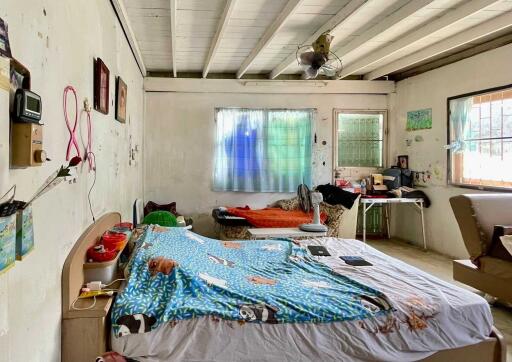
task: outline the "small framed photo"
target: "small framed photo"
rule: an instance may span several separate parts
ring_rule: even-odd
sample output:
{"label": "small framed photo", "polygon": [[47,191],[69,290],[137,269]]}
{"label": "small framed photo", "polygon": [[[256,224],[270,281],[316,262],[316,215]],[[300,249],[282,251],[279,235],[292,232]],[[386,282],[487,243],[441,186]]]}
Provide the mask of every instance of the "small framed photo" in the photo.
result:
{"label": "small framed photo", "polygon": [[409,167],[408,160],[408,156],[406,155],[400,155],[396,158],[398,158],[397,166],[402,169],[408,169]]}
{"label": "small framed photo", "polygon": [[6,22],[2,19],[0,17],[0,56],[5,56],[3,57],[11,58],[12,56],[9,39],[8,30],[8,26]]}
{"label": "small framed photo", "polygon": [[97,58],[94,64],[94,109],[102,113],[107,114],[109,113],[109,83],[110,73],[108,68],[100,58]]}
{"label": "small framed photo", "polygon": [[116,77],[116,95],[115,112],[115,116],[116,120],[122,123],[126,122],[127,97],[127,86],[125,82],[120,77]]}

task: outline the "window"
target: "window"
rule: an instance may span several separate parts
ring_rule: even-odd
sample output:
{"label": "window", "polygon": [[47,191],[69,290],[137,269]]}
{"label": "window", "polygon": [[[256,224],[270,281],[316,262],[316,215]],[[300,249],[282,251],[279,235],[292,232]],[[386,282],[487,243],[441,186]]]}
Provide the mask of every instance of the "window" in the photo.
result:
{"label": "window", "polygon": [[455,97],[448,98],[448,116],[449,182],[456,185],[480,188],[512,188],[512,134],[512,86],[507,86]]}
{"label": "window", "polygon": [[213,187],[215,191],[272,192],[295,192],[300,183],[311,184],[311,161],[312,147],[311,132],[314,110],[261,109],[219,108],[216,112],[216,143],[214,177]]}
{"label": "window", "polygon": [[383,167],[384,163],[384,141],[385,119],[385,112],[379,111],[334,111],[335,133],[335,137],[334,142],[335,146],[334,159],[335,168],[346,167]]}

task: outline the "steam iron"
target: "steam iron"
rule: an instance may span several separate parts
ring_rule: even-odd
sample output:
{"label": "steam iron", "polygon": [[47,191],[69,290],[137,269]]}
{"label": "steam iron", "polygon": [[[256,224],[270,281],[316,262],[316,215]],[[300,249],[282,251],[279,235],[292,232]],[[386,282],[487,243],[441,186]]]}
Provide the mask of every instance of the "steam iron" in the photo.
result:
{"label": "steam iron", "polygon": [[327,232],[328,228],[325,225],[321,224],[320,217],[320,211],[319,206],[323,199],[323,195],[319,192],[310,192],[309,194],[311,202],[314,212],[313,222],[308,224],[301,224],[299,227],[300,230],[308,232]]}

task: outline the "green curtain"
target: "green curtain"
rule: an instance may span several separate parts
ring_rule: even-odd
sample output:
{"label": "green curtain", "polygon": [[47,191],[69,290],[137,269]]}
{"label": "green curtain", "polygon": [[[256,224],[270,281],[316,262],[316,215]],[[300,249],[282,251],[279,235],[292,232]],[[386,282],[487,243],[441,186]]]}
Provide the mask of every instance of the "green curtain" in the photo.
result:
{"label": "green curtain", "polygon": [[213,187],[215,191],[268,192],[295,192],[298,185],[304,183],[311,186],[311,158],[312,148],[311,133],[314,110],[310,109],[302,110],[222,108],[216,110],[216,117],[217,127],[214,178]]}

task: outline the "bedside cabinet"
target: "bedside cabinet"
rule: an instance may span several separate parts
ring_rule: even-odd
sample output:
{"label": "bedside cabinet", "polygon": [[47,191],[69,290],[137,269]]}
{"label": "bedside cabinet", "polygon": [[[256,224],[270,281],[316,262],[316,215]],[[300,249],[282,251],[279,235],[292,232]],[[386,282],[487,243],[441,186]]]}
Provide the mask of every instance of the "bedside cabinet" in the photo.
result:
{"label": "bedside cabinet", "polygon": [[[84,310],[70,310],[64,313],[62,321],[61,342],[62,344],[61,349],[62,353],[61,360],[64,362],[89,362],[94,361],[97,356],[102,355],[110,344],[109,335],[110,337],[110,310],[115,296],[110,297],[97,297],[95,308]],[[79,299],[75,305],[78,308],[85,308],[93,303],[93,299]]]}

